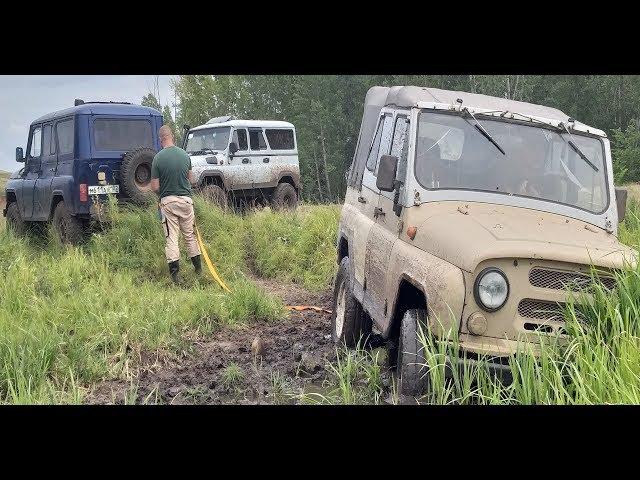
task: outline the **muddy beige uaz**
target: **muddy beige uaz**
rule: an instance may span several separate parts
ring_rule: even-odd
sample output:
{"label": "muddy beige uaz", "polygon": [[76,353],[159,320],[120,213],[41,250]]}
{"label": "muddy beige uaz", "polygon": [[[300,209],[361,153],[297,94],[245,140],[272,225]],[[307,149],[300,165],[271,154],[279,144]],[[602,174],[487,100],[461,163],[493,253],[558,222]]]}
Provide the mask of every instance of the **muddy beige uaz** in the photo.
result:
{"label": "muddy beige uaz", "polygon": [[618,243],[617,230],[626,206],[626,191],[614,188],[609,140],[604,132],[575,121],[557,109],[476,94],[407,86],[403,87],[372,87],[367,94],[356,152],[348,176],[348,185],[338,233],[338,271],[334,289],[333,340],[353,346],[361,336],[371,332],[392,345],[392,360],[396,357],[400,391],[406,395],[418,395],[424,390],[426,377],[419,364],[421,348],[416,335],[420,324],[436,337],[453,328],[459,332],[460,347],[466,359],[488,354],[496,371],[506,370],[507,360],[524,341],[536,346],[544,337],[563,339],[562,303],[568,298],[567,285],[586,286],[591,280],[591,265],[599,267],[601,281],[609,288],[614,287],[610,272],[636,260],[638,253]]}

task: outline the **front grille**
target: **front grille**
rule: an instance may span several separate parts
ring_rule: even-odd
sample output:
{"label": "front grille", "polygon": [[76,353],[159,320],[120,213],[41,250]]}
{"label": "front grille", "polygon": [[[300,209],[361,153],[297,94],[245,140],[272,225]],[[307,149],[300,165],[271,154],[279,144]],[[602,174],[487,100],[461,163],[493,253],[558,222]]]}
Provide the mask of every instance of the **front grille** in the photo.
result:
{"label": "front grille", "polygon": [[549,302],[531,299],[522,299],[518,306],[518,312],[521,317],[547,321],[550,320],[563,321],[564,304],[557,302]]}
{"label": "front grille", "polygon": [[[586,274],[577,272],[554,270],[539,268],[533,268],[529,274],[529,279],[532,286],[551,289],[563,290],[567,288],[575,290],[589,288],[592,284],[592,277]],[[604,287],[610,290],[615,287],[615,279],[611,277],[600,276],[595,278],[600,281]]]}

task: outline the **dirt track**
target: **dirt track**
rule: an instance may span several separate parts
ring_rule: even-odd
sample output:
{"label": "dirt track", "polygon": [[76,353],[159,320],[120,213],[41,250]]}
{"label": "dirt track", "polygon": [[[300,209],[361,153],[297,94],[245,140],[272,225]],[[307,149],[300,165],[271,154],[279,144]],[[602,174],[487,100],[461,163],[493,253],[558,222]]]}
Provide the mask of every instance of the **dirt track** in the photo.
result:
{"label": "dirt track", "polygon": [[[283,394],[283,390],[290,392],[320,388],[326,375],[325,364],[335,358],[335,351],[330,338],[330,315],[313,311],[291,312],[288,320],[272,322],[259,322],[236,328],[226,328],[203,340],[196,342],[194,352],[182,359],[166,361],[159,365],[155,362],[142,366],[138,377],[133,384],[124,380],[102,382],[86,399],[87,403],[106,404],[130,402],[180,404],[258,404],[291,402],[290,397]],[[281,297],[286,304],[306,304],[331,309],[331,292],[328,290],[319,294],[312,294],[294,285],[254,278],[266,291]],[[229,365],[237,365],[242,372],[241,377],[232,383],[228,380]],[[262,355],[253,355],[252,344],[256,336],[260,338],[264,346]]]}

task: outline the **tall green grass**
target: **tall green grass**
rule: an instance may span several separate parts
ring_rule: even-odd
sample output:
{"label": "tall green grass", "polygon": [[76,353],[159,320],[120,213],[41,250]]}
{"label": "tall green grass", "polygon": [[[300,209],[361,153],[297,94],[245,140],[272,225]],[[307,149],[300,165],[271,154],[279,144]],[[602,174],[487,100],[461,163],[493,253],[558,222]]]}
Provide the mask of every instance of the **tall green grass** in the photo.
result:
{"label": "tall green grass", "polygon": [[258,211],[248,219],[247,226],[247,251],[256,272],[261,276],[295,282],[311,290],[321,290],[329,286],[336,271],[336,244],[337,226],[340,214],[340,207],[336,205],[318,205],[316,206],[304,206],[291,213],[276,213],[270,210]]}
{"label": "tall green grass", "polygon": [[49,238],[17,238],[2,226],[0,232],[0,267],[3,277],[0,287],[0,401],[15,403],[42,403],[79,402],[89,386],[100,379],[131,376],[143,350],[175,352],[188,348],[187,338],[207,334],[224,325],[260,319],[279,319],[287,315],[280,300],[263,292],[246,276],[245,219],[208,207],[197,198],[196,215],[209,254],[232,291],[227,295],[215,284],[206,271],[201,279],[196,278],[189,260],[184,256],[180,262],[184,285],[178,287],[171,284],[164,255],[164,239],[155,209],[116,209],[113,214],[113,227],[92,236],[88,244],[78,248],[65,248]]}

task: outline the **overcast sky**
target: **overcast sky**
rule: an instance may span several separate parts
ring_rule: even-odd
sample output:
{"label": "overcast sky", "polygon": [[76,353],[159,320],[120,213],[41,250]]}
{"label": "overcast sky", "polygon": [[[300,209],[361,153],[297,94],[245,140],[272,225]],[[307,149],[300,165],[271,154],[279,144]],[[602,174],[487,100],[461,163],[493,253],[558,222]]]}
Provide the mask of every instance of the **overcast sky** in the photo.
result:
{"label": "overcast sky", "polygon": [[[91,75],[53,76],[0,76],[0,170],[15,172],[22,165],[15,162],[15,148],[19,146],[26,148],[29,124],[35,119],[48,113],[73,106],[76,98],[99,101],[124,101],[139,104],[143,96],[153,90],[155,76],[146,75],[98,76]],[[170,76],[162,75],[159,78],[160,100],[163,105],[173,101],[173,93],[170,87]]]}

